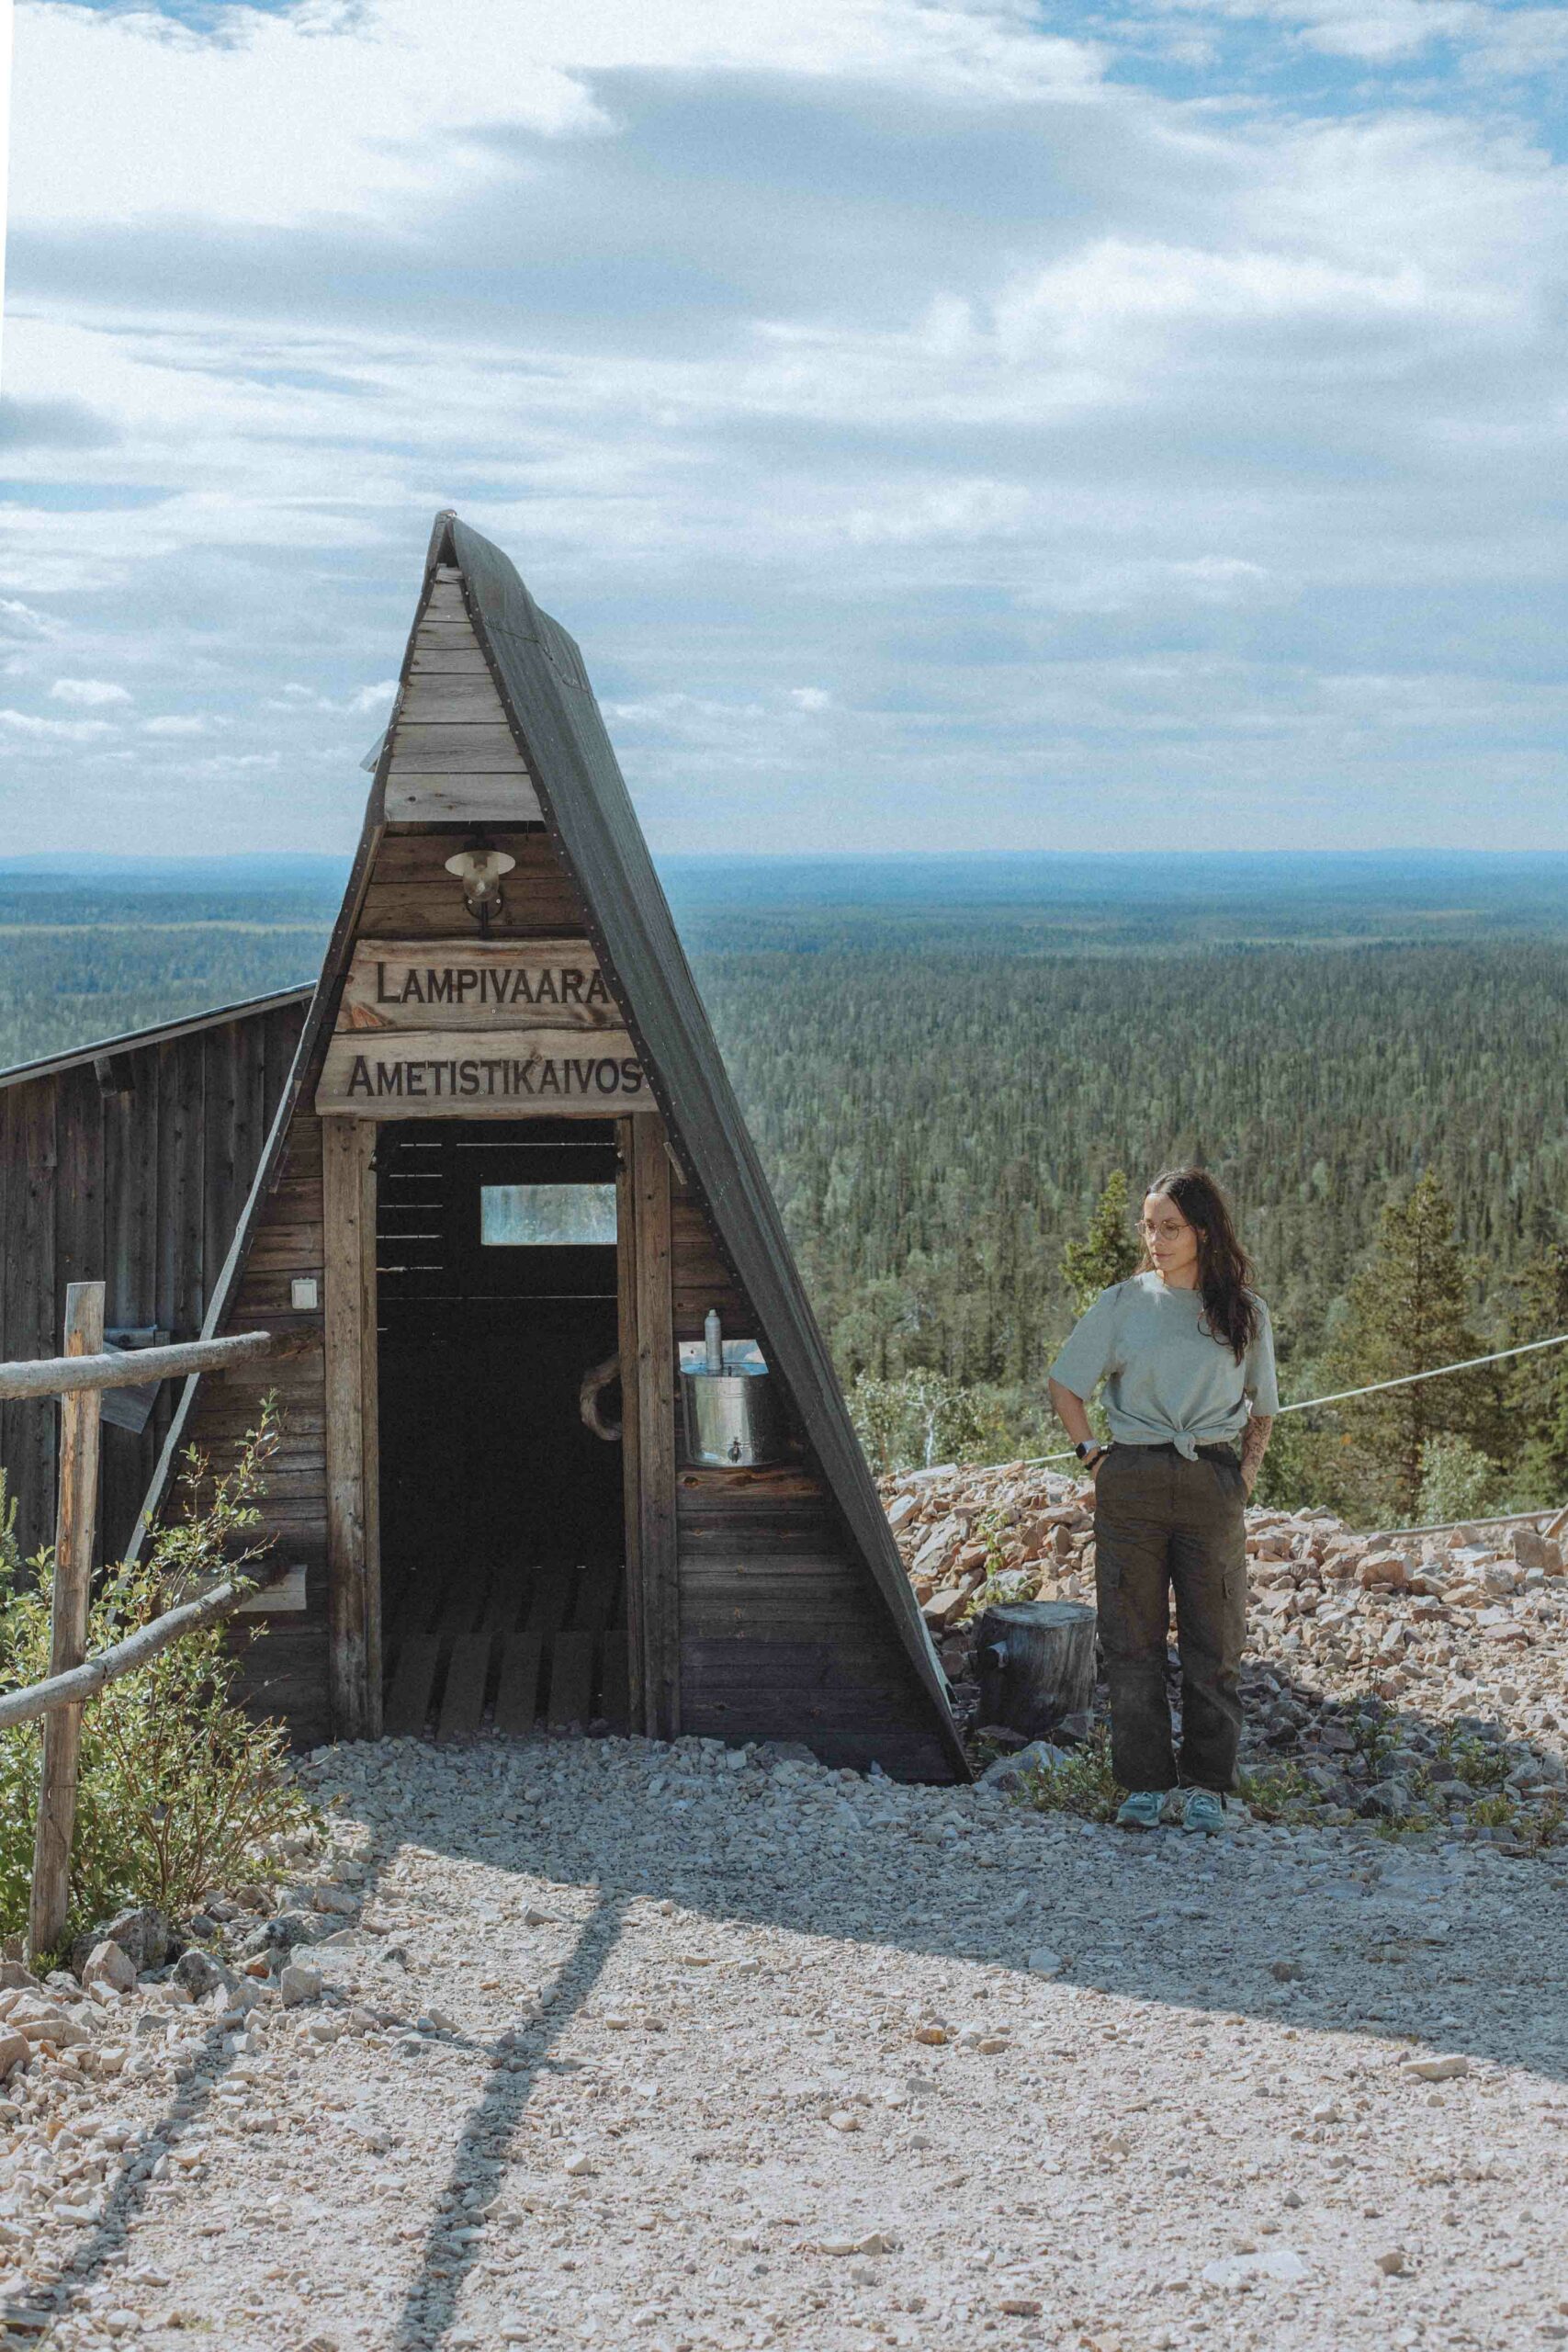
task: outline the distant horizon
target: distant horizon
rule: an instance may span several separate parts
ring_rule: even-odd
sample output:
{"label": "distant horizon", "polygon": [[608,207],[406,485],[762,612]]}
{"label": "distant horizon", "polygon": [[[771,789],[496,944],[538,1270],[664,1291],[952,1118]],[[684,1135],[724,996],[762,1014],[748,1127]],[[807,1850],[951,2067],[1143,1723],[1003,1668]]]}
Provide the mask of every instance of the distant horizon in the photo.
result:
{"label": "distant horizon", "polygon": [[[1310,847],[1142,849],[1010,847],[957,849],[700,850],[652,851],[659,867],[724,866],[843,866],[867,864],[939,865],[1037,861],[1084,865],[1122,863],[1147,866],[1312,862],[1344,865],[1384,861],[1440,864],[1461,868],[1470,864],[1568,866],[1568,848],[1466,848],[1432,844],[1392,844],[1327,849]],[[352,853],[285,848],[206,853],[127,853],[91,851],[65,846],[0,856],[0,873],[56,873],[68,865],[79,872],[104,873],[297,865],[340,870],[351,863]]]}
{"label": "distant horizon", "polygon": [[[1442,956],[1528,951],[1532,987],[1568,966],[1568,853],[1429,849],[1370,851],[1188,850],[1164,854],[1120,850],[666,854],[656,861],[682,939],[699,973],[758,970],[757,959],[827,959],[818,969],[829,998],[836,959],[853,959],[873,989],[899,969],[919,988],[921,957],[948,973],[990,959],[1010,988],[1040,961],[1364,949]],[[0,856],[0,1069],[17,1068],[267,992],[312,986],[348,880],[350,860],[317,853],[156,855],[57,852]],[[449,907],[454,932],[468,929],[455,884]],[[1462,989],[1475,962],[1451,971],[1446,985]]]}

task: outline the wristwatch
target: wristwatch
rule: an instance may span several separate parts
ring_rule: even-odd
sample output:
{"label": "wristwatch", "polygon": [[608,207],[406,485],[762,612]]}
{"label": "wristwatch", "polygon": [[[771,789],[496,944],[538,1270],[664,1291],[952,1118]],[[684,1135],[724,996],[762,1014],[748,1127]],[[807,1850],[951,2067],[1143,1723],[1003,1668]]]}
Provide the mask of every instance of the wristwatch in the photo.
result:
{"label": "wristwatch", "polygon": [[1078,1458],[1086,1466],[1091,1466],[1105,1455],[1108,1448],[1098,1442],[1090,1440],[1078,1442],[1074,1449]]}

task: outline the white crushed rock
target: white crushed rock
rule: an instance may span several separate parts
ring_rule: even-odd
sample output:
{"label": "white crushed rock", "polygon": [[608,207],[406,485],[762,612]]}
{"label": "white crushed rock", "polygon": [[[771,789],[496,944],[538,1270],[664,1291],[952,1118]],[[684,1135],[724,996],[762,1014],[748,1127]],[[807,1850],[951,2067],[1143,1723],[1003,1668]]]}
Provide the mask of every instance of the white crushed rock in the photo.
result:
{"label": "white crushed rock", "polygon": [[166,1969],[136,1988],[8,1985],[39,2033],[0,2111],[0,2303],[19,2343],[186,2346],[198,2332],[229,2352],[558,2346],[968,2351],[977,2344],[1111,2352],[1382,2352],[1385,2346],[1514,2348],[1568,2340],[1561,2217],[1568,2192],[1568,1873],[1458,1838],[1406,1849],[1362,1827],[1143,1838],[1025,1810],[993,1791],[921,1789],[688,1743],[483,1740],[461,1749],[393,1742],[322,1752],[310,1776],[342,1804],[310,1884],[353,1893],[354,1911],[307,1911],[308,1884],[281,1892],[276,1929],[241,1911],[222,1932],[223,1980],[197,1998]]}

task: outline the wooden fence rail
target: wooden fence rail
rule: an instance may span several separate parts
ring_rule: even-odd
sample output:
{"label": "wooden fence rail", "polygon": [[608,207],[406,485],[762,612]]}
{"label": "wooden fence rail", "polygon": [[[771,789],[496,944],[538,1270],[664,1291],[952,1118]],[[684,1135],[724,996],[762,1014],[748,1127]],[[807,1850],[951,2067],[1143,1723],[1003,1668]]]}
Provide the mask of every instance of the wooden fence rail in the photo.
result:
{"label": "wooden fence rail", "polygon": [[0,1729],[32,1721],[68,1706],[78,1706],[110,1683],[141,1667],[175,1641],[231,1613],[264,1593],[288,1572],[281,1566],[254,1580],[226,1579],[197,1598],[170,1609],[124,1640],[40,1683],[0,1694]]}
{"label": "wooden fence rail", "polygon": [[[176,1343],[134,1351],[69,1353],[63,1358],[0,1363],[0,1399],[20,1399],[72,1395],[85,1391],[150,1385],[166,1378],[225,1368],[233,1363],[286,1352],[292,1340],[285,1337],[262,1331],[223,1338]],[[79,1291],[102,1291],[103,1284],[73,1284],[68,1294],[67,1343],[70,1347],[70,1297]]]}
{"label": "wooden fence rail", "polygon": [[0,1398],[62,1396],[59,1481],[49,1676],[42,1683],[0,1695],[0,1727],[43,1717],[43,1755],[29,1905],[28,1949],[34,1959],[59,1943],[67,1921],[71,1845],[74,1825],[83,1703],[109,1682],[137,1668],[182,1634],[241,1607],[259,1589],[252,1580],[231,1580],[171,1611],[91,1660],[85,1655],[90,1607],[102,1393],[107,1387],[135,1386],[288,1351],[292,1342],[264,1331],[122,1352],[103,1352],[105,1285],[98,1282],[73,1284],[67,1288],[63,1358],[0,1364]]}

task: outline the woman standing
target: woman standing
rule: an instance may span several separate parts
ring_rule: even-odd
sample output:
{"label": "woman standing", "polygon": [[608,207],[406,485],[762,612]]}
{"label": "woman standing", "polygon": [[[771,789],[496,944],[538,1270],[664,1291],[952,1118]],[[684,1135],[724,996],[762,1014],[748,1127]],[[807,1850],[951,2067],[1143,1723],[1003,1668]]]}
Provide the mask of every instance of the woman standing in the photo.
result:
{"label": "woman standing", "polygon": [[[1077,1325],[1049,1374],[1051,1402],[1094,1479],[1098,1620],[1110,1693],[1113,1771],[1129,1793],[1116,1818],[1126,1828],[1157,1827],[1168,1792],[1184,1786],[1183,1826],[1210,1833],[1224,1827],[1224,1796],[1234,1785],[1242,1715],[1238,1688],[1247,1603],[1244,1513],[1279,1409],[1270,1324],[1221,1190],[1203,1170],[1187,1167],[1156,1176],[1143,1204],[1144,1271],[1103,1292]],[[1181,1680],[1182,1752],[1178,1765],[1164,1679],[1171,1590],[1175,1595]],[[1103,1378],[1111,1446],[1100,1447],[1092,1437],[1085,1403]]]}

